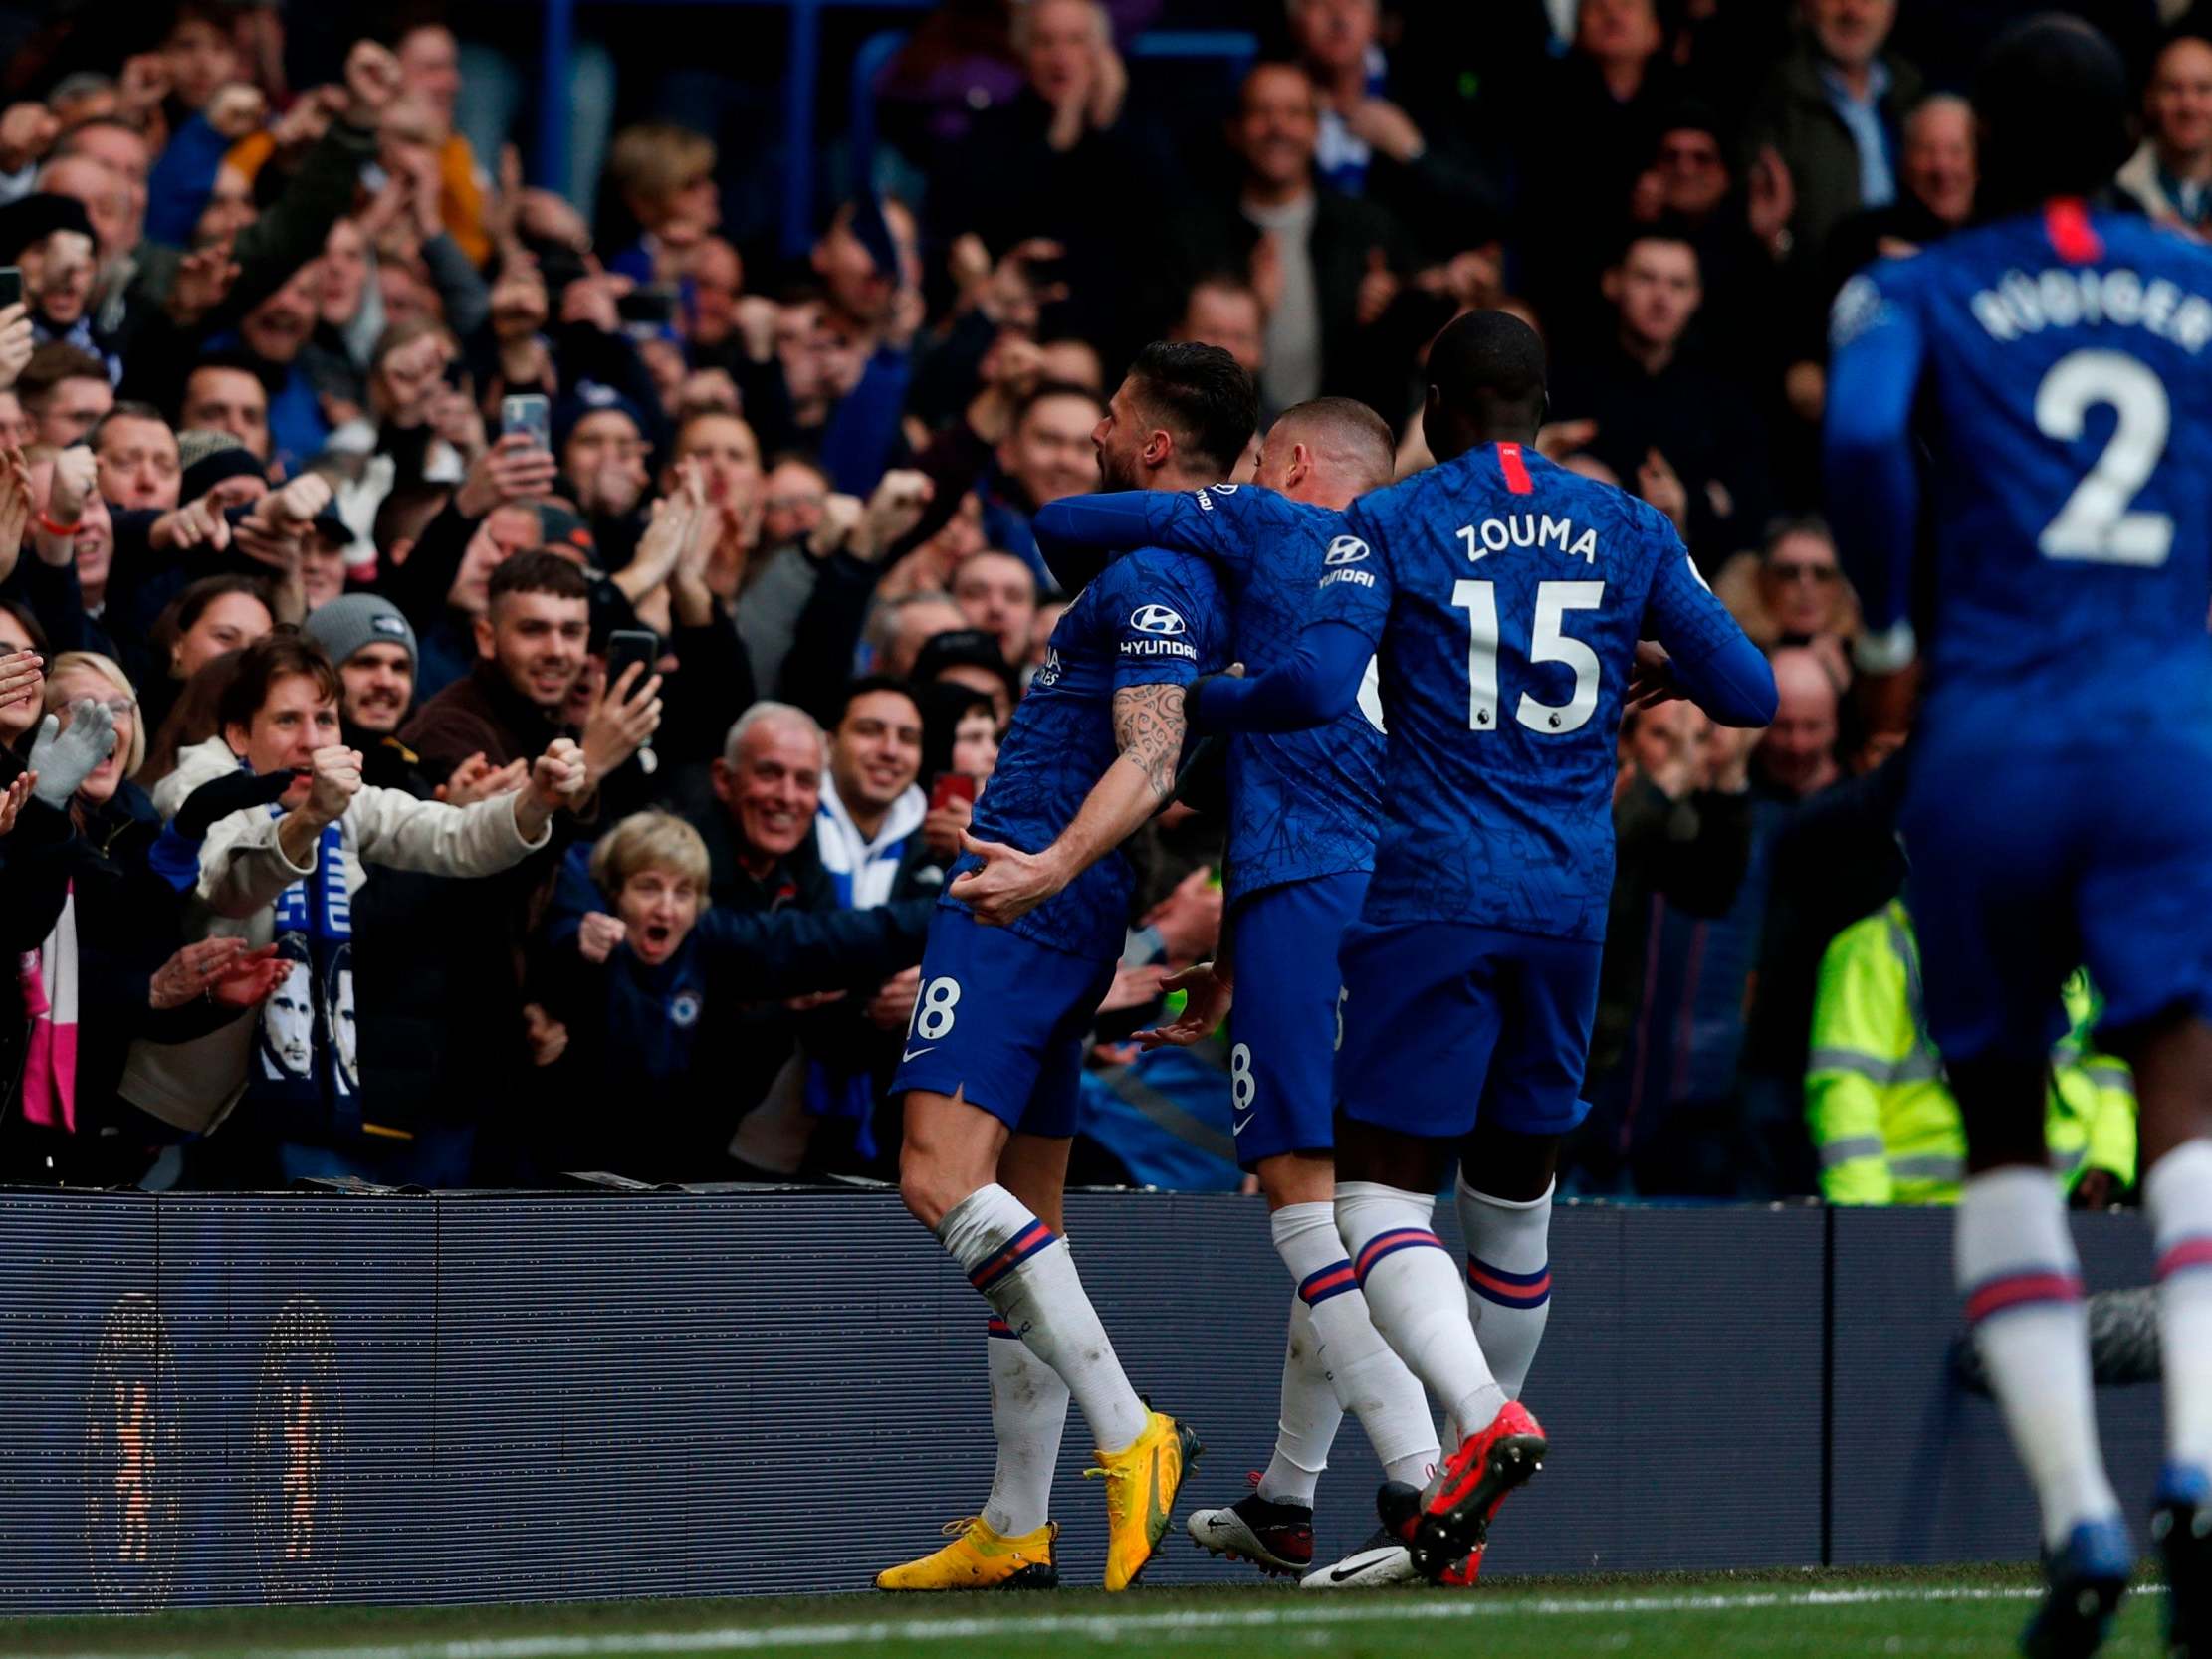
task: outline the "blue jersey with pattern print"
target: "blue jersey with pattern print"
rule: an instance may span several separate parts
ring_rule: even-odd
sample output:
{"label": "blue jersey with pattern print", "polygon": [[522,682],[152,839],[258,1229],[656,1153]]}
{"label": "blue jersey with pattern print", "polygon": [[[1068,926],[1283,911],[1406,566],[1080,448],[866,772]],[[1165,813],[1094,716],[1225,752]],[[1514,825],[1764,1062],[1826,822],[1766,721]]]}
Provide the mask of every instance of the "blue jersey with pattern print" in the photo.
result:
{"label": "blue jersey with pattern print", "polygon": [[[2044,209],[1961,231],[1914,258],[1880,262],[1846,284],[1835,305],[1829,435],[1832,514],[1875,640],[1932,621],[1922,732],[1970,732],[2012,745],[2133,744],[2148,729],[2201,731],[2212,700],[2212,643],[2205,626],[2212,559],[2212,250],[2136,215],[2097,212],[2060,200]],[[1912,413],[1929,454],[1921,467],[1898,432]],[[1916,569],[1924,502],[1933,545]]]}
{"label": "blue jersey with pattern print", "polygon": [[[1286,733],[1233,733],[1228,740],[1229,827],[1224,888],[1230,901],[1267,887],[1372,869],[1379,814],[1383,744],[1382,712],[1371,677],[1358,706],[1324,726]],[[1344,531],[1343,514],[1252,486],[1217,485],[1193,491],[1145,493],[1141,498],[1149,540],[1203,555],[1219,570],[1231,604],[1233,656],[1255,675],[1289,652],[1317,611],[1318,583],[1330,548]]]}
{"label": "blue jersey with pattern print", "polygon": [[1683,663],[1701,662],[1742,634],[1699,577],[1667,518],[1626,493],[1566,471],[1517,445],[1486,445],[1354,503],[1319,582],[1320,619],[1350,624],[1377,644],[1388,726],[1381,834],[1362,918],[1373,923],[1456,921],[1573,940],[1602,941],[1614,870],[1613,796],[1619,726],[1639,636],[1654,636]]}
{"label": "blue jersey with pattern print", "polygon": [[[1189,553],[1147,547],[1116,559],[1082,590],[1053,629],[1044,663],[1016,710],[992,775],[976,804],[972,832],[978,840],[1001,842],[1031,853],[1041,851],[1064,830],[1119,752],[1113,729],[1112,699],[1120,689],[1157,684],[1187,685],[1227,665],[1227,608],[1218,580],[1205,561]],[[1119,848],[1099,860],[1059,894],[1010,924],[1011,931],[1071,954],[1112,960],[1122,952],[1136,876]],[[955,878],[978,863],[963,857],[949,875]],[[966,910],[948,891],[941,904]]]}

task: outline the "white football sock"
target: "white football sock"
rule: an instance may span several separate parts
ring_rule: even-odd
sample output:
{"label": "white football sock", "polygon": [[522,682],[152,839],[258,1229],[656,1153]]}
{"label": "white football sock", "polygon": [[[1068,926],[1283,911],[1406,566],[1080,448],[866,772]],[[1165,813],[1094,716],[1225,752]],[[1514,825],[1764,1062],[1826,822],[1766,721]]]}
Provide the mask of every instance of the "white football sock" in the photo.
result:
{"label": "white football sock", "polygon": [[1259,1497],[1265,1501],[1311,1508],[1320,1475],[1344,1413],[1321,1357],[1321,1342],[1309,1307],[1295,1294],[1290,1307],[1289,1329],[1281,1380],[1278,1433],[1270,1460],[1256,1488]]}
{"label": "white football sock", "polygon": [[1129,1382],[1082,1285],[1065,1243],[1004,1187],[993,1182],[952,1207],[938,1227],[938,1236],[978,1289],[1035,1354],[1061,1378],[1084,1413],[1098,1448],[1110,1452],[1125,1450],[1144,1431],[1148,1411]]}
{"label": "white football sock", "polygon": [[1468,1318],[1459,1270],[1431,1228],[1435,1198],[1376,1183],[1340,1183],[1335,1207],[1339,1229],[1365,1296],[1371,1321],[1390,1346],[1459,1424],[1474,1432],[1486,1427],[1508,1400],[1491,1371]]}
{"label": "white football sock", "polygon": [[2154,1233],[2169,1460],[2212,1469],[2212,1141],[2198,1139],[2181,1143],[2152,1166],[2142,1181],[2143,1204]]}
{"label": "white football sock", "polygon": [[1436,1435],[1423,1387],[1377,1332],[1336,1228],[1333,1203],[1319,1202],[1282,1207],[1269,1220],[1277,1251],[1297,1282],[1297,1306],[1305,1310],[1317,1335],[1321,1371],[1339,1406],[1358,1417],[1389,1478],[1424,1485],[1439,1456]]}
{"label": "white football sock", "polygon": [[2101,1463],[2079,1266],[2057,1181],[2048,1170],[2009,1166],[1967,1179],[1958,1206],[1954,1253],[1957,1283],[1966,1299],[1966,1315],[2012,1438],[2039,1496],[2045,1545],[2062,1548],[2077,1524],[2117,1515],[2118,1505]]}
{"label": "white football sock", "polygon": [[1033,1532],[1048,1522],[1051,1489],[1070,1399],[1066,1384],[1017,1338],[1001,1317],[990,1317],[988,1349],[993,1428],[997,1450],[992,1489],[983,1512],[984,1521],[1002,1537],[1017,1537]]}
{"label": "white football sock", "polygon": [[1481,1193],[1467,1183],[1462,1172],[1455,1183],[1455,1208],[1467,1249],[1467,1306],[1475,1333],[1499,1382],[1510,1398],[1519,1399],[1548,1319],[1551,1284],[1548,1262],[1548,1230],[1553,1204],[1553,1187],[1533,1201],[1510,1201]]}

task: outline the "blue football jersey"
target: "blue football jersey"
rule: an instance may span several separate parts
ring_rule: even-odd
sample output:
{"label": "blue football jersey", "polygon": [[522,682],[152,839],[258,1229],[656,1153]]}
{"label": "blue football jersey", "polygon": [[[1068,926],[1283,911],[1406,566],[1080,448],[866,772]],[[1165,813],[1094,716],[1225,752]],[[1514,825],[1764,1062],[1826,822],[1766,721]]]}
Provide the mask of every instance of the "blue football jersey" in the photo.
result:
{"label": "blue football jersey", "polygon": [[[1828,462],[1833,516],[1869,624],[1861,661],[1878,671],[1920,650],[1930,677],[1922,729],[2003,726],[2019,740],[2125,740],[2147,723],[2203,725],[2212,693],[2212,646],[2205,629],[2212,582],[2212,251],[2132,215],[2092,213],[2063,200],[2045,210],[1957,233],[1915,258],[1880,263],[1847,283],[1833,311]],[[1914,411],[1930,451],[1920,467],[1899,437]],[[1933,528],[1932,565],[1915,572],[1915,544],[1924,522]],[[1933,638],[1916,641],[1914,622],[1927,623]]]}
{"label": "blue football jersey", "polygon": [[1355,503],[1324,554],[1322,619],[1350,624],[1378,644],[1388,727],[1381,834],[1363,916],[1369,922],[1458,921],[1569,940],[1602,941],[1614,869],[1612,798],[1620,722],[1639,636],[1655,637],[1684,663],[1702,663],[1742,634],[1696,572],[1669,520],[1641,501],[1508,444],[1484,446]]}
{"label": "blue football jersey", "polygon": [[[1383,743],[1382,712],[1372,679],[1356,708],[1326,726],[1286,734],[1234,733],[1228,739],[1229,826],[1224,887],[1229,899],[1287,883],[1371,869],[1378,824]],[[1256,674],[1286,655],[1318,610],[1318,586],[1328,548],[1344,530],[1343,514],[1251,486],[1216,485],[1194,491],[1146,493],[1142,498],[1149,540],[1203,555],[1219,571],[1231,605],[1231,648],[1234,658]]]}
{"label": "blue football jersey", "polygon": [[[1033,854],[1050,844],[1072,820],[1089,792],[1118,756],[1110,705],[1118,689],[1164,683],[1186,685],[1228,664],[1226,606],[1217,578],[1204,560],[1185,552],[1149,547],[1116,559],[1086,586],[1054,627],[1043,664],[1017,708],[991,777],[976,804],[972,832],[980,840],[1001,842]],[[1135,877],[1119,849],[1102,858],[1058,895],[1010,924],[1012,931],[1069,953],[1113,960],[1123,949]],[[956,878],[978,862],[964,857],[950,874]],[[940,903],[965,910],[949,893]]]}

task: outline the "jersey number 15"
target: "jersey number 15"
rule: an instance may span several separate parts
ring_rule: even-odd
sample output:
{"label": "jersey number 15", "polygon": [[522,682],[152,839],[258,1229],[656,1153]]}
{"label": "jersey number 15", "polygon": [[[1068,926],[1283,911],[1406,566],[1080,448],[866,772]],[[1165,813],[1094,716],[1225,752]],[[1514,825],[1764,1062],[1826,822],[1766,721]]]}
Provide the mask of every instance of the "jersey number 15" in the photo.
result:
{"label": "jersey number 15", "polygon": [[[1546,705],[1524,691],[1515,704],[1514,718],[1522,726],[1542,734],[1564,735],[1588,724],[1597,706],[1601,666],[1591,646],[1564,635],[1562,624],[1567,611],[1596,610],[1602,603],[1606,584],[1601,580],[1567,581],[1542,581],[1537,587],[1528,658],[1531,663],[1562,663],[1574,670],[1573,691],[1566,705]],[[1499,619],[1494,582],[1460,579],[1453,584],[1451,606],[1470,612],[1468,727],[1479,732],[1497,728],[1500,694],[1498,676]]]}

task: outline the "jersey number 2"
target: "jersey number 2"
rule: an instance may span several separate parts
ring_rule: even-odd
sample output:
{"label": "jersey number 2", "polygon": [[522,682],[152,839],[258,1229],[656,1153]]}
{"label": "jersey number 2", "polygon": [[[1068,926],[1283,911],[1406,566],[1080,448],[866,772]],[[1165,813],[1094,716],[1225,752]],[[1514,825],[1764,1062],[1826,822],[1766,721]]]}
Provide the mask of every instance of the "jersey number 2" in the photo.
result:
{"label": "jersey number 2", "polygon": [[[1564,706],[1543,705],[1525,691],[1516,702],[1515,720],[1527,729],[1547,734],[1565,734],[1583,727],[1596,709],[1600,677],[1600,660],[1589,646],[1562,633],[1562,623],[1567,610],[1595,610],[1603,603],[1604,581],[1544,581],[1537,586],[1528,657],[1531,663],[1559,662],[1570,666],[1575,674],[1572,696]],[[1497,663],[1499,624],[1494,582],[1462,579],[1453,583],[1452,606],[1470,612],[1469,673],[1469,728],[1479,732],[1497,728],[1499,692]]]}
{"label": "jersey number 2", "polygon": [[2117,351],[2086,349],[2069,353],[2050,369],[2038,388],[2034,412],[2039,431],[2048,438],[2070,444],[2082,438],[2087,410],[2100,404],[2113,408],[2117,422],[2101,454],[2040,535],[2038,549],[2049,559],[2154,567],[2166,562],[2175,530],[2170,516],[2128,510],[2161,461],[2170,429],[2170,403],[2160,377],[2138,359]]}

